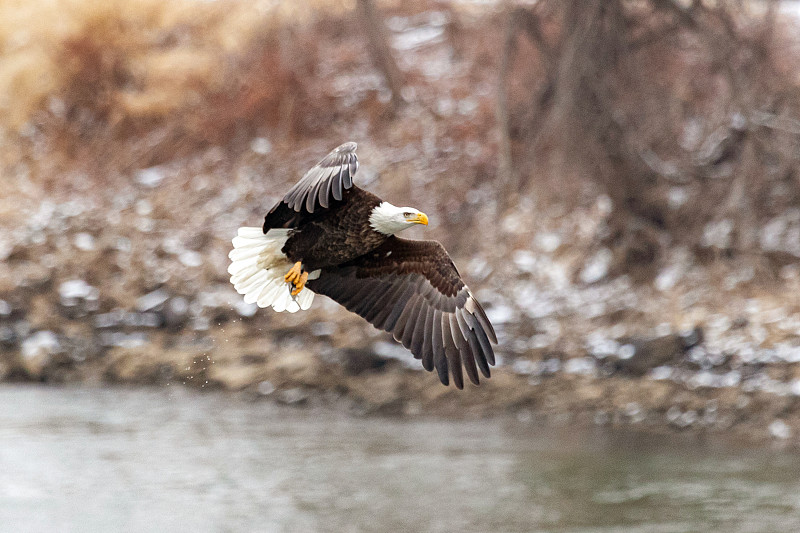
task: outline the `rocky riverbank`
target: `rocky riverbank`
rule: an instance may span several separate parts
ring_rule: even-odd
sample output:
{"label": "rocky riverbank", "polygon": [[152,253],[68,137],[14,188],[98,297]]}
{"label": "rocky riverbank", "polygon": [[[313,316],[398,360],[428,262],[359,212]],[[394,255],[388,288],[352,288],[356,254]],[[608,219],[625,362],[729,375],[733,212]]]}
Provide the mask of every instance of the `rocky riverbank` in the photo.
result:
{"label": "rocky riverbank", "polygon": [[[557,215],[521,208],[496,216],[492,206],[475,206],[478,218],[497,219],[497,225],[473,227],[475,246],[452,234],[458,224],[434,227],[434,236],[455,249],[454,256],[499,331],[499,366],[481,386],[459,391],[439,385],[401,346],[321,296],[310,311],[289,316],[244,304],[226,280],[227,253],[236,225],[257,223],[271,187],[253,160],[267,156],[252,150],[238,155],[233,184],[208,178],[227,157],[206,153],[172,166],[136,172],[128,184],[104,195],[51,199],[18,210],[15,224],[5,225],[0,272],[0,378],[50,383],[99,382],[221,388],[292,404],[336,403],[358,411],[397,414],[436,413],[457,416],[487,416],[499,412],[605,425],[631,425],[663,430],[733,433],[751,440],[799,441],[800,433],[800,310],[795,298],[800,291],[797,265],[785,264],[767,284],[749,261],[718,261],[705,265],[679,249],[650,283],[636,283],[627,275],[613,275],[604,249],[585,254],[609,214],[602,196],[578,212]],[[274,157],[301,166],[320,151],[313,149]],[[361,154],[369,177],[373,147]],[[499,229],[504,242],[499,245],[489,237]]]}

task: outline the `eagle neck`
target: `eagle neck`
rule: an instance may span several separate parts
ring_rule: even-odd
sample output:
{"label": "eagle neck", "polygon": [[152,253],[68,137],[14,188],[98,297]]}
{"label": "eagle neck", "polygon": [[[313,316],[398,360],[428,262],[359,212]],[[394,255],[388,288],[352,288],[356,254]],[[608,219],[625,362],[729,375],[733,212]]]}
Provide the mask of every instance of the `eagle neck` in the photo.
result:
{"label": "eagle neck", "polygon": [[369,220],[370,226],[373,230],[387,237],[391,236],[405,228],[405,225],[399,225],[395,220],[394,216],[400,209],[389,202],[383,201],[373,208],[370,214]]}

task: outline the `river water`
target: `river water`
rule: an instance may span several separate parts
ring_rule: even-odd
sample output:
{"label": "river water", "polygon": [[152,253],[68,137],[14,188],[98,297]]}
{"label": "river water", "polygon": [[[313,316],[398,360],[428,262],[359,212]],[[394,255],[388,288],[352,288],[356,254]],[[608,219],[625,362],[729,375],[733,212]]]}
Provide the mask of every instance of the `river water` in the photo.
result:
{"label": "river water", "polygon": [[608,432],[550,429],[508,418],[486,421],[427,419],[361,418],[318,409],[298,409],[216,393],[202,394],[181,389],[84,389],[4,386],[0,388],[0,530],[13,532],[210,531],[442,531],[688,532],[693,531],[758,532],[800,531],[800,456],[788,451],[742,449],[683,438],[655,438]]}

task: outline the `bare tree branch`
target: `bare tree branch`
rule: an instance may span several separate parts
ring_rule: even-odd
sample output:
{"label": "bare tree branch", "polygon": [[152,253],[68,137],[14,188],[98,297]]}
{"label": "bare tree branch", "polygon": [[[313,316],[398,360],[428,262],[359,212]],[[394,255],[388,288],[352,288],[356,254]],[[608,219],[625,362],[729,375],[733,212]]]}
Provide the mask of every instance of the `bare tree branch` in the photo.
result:
{"label": "bare tree branch", "polygon": [[514,26],[513,30],[515,34],[520,29],[524,30],[530,39],[539,49],[542,54],[548,61],[552,61],[554,50],[544,37],[538,17],[532,12],[523,8],[516,8],[510,15],[510,22]]}
{"label": "bare tree branch", "polygon": [[498,72],[496,105],[495,109],[499,132],[499,167],[498,172],[501,182],[507,184],[509,191],[517,190],[516,174],[513,166],[508,106],[508,96],[506,88],[506,81],[512,56],[516,52],[515,35],[515,26],[513,12],[509,12],[508,20],[505,26],[504,42],[500,60],[500,66]]}
{"label": "bare tree branch", "polygon": [[692,8],[685,8],[677,3],[673,0],[652,0],[653,5],[657,9],[675,14],[680,22],[684,25],[692,29],[698,29],[698,24],[692,13]]}
{"label": "bare tree branch", "polygon": [[357,0],[357,7],[360,24],[364,29],[368,40],[370,53],[377,67],[382,73],[391,92],[392,107],[397,110],[404,102],[401,94],[404,78],[402,71],[398,68],[389,44],[384,23],[377,11],[372,0]]}

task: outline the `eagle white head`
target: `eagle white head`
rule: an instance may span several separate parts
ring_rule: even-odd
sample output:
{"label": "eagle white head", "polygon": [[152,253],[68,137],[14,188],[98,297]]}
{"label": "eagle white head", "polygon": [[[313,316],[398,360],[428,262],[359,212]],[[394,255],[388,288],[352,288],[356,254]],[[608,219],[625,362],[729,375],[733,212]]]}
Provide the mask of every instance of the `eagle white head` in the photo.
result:
{"label": "eagle white head", "polygon": [[427,215],[412,207],[398,207],[384,201],[373,209],[369,219],[371,227],[375,230],[383,234],[392,235],[417,224],[428,225],[428,219]]}

